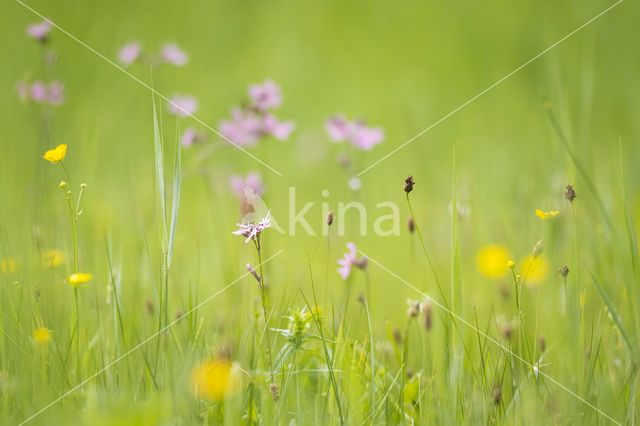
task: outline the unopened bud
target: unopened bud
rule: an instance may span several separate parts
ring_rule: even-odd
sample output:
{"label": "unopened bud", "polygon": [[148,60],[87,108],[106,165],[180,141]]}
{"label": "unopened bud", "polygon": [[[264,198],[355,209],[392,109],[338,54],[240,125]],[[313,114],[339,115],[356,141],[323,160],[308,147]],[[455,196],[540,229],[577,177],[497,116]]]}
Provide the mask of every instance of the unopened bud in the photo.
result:
{"label": "unopened bud", "polygon": [[327,225],[330,226],[332,225],[334,218],[334,213],[333,211],[329,211],[327,217]]}
{"label": "unopened bud", "polygon": [[254,276],[256,280],[260,283],[262,282],[260,276],[250,264],[247,264],[246,266],[248,271]]}
{"label": "unopened bud", "polygon": [[65,181],[61,181],[59,185],[60,188],[64,190],[65,189],[66,189],[68,185],[67,184]]}
{"label": "unopened bud", "polygon": [[533,249],[533,256],[536,257],[540,256],[543,253],[544,249],[544,240],[539,240],[535,245]]}

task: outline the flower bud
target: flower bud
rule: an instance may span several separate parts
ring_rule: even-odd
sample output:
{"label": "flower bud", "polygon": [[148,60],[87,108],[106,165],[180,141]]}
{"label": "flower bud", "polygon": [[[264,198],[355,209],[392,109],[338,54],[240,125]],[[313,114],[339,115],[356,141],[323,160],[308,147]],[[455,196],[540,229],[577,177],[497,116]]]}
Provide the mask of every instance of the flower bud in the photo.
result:
{"label": "flower bud", "polygon": [[65,189],[66,189],[68,185],[67,184],[65,181],[61,181],[59,185],[60,188],[64,190]]}

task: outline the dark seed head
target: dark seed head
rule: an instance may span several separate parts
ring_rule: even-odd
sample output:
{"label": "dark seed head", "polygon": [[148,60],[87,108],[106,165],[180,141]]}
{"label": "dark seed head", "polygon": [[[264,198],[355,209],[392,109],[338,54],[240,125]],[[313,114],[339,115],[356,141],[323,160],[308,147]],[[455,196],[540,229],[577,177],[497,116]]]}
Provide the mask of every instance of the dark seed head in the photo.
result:
{"label": "dark seed head", "polygon": [[407,194],[411,192],[415,183],[413,177],[410,175],[405,179],[404,190]]}
{"label": "dark seed head", "polygon": [[564,278],[566,278],[569,272],[570,272],[568,266],[565,264],[564,264],[558,269],[558,273]]}
{"label": "dark seed head", "polygon": [[409,216],[407,222],[407,227],[409,232],[412,233],[415,231],[415,225],[414,220],[412,216]]}
{"label": "dark seed head", "polygon": [[572,185],[567,185],[566,189],[564,193],[564,196],[568,201],[573,202],[577,195]]}
{"label": "dark seed head", "polygon": [[493,387],[492,393],[492,397],[494,404],[499,405],[502,401],[502,394],[500,385],[497,382]]}
{"label": "dark seed head", "polygon": [[329,211],[327,217],[327,224],[328,226],[332,225],[334,218],[334,213],[333,211]]}

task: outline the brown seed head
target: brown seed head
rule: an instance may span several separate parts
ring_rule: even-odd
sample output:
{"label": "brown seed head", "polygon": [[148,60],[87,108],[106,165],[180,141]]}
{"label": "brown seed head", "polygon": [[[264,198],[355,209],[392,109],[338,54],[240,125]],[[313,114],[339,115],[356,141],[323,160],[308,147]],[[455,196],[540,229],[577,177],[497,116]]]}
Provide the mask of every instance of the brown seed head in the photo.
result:
{"label": "brown seed head", "polygon": [[564,264],[558,269],[558,273],[564,278],[566,278],[569,272],[570,272],[568,266],[565,264]]}
{"label": "brown seed head", "polygon": [[415,183],[413,177],[410,175],[405,179],[404,190],[407,194],[411,192]]}
{"label": "brown seed head", "polygon": [[415,231],[415,225],[414,220],[412,216],[409,216],[407,222],[407,227],[409,232],[412,233]]}
{"label": "brown seed head", "polygon": [[327,225],[330,226],[332,225],[334,218],[334,213],[333,211],[329,211],[327,217]]}
{"label": "brown seed head", "polygon": [[573,202],[577,195],[572,185],[567,185],[564,194],[564,196],[568,201]]}

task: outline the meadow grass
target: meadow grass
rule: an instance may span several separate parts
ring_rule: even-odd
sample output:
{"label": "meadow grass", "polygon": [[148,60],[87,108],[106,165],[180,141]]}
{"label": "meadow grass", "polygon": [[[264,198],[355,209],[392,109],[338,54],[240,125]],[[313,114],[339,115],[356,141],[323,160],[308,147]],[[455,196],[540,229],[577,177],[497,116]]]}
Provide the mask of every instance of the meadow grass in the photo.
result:
{"label": "meadow grass", "polygon": [[[174,425],[301,424],[635,424],[639,421],[638,343],[640,330],[637,226],[640,216],[640,133],[634,115],[640,105],[635,82],[640,60],[628,52],[640,6],[627,1],[368,171],[371,164],[612,4],[573,1],[566,4],[529,2],[507,10],[502,2],[470,4],[330,2],[305,5],[282,1],[244,4],[197,1],[192,4],[139,2],[81,3],[35,1],[28,4],[115,62],[120,47],[134,39],[142,42],[142,55],[125,69],[158,92],[153,93],[54,28],[44,42],[27,37],[24,27],[40,19],[18,3],[2,5],[0,47],[12,61],[0,69],[3,152],[0,168],[0,424]],[[170,100],[176,94],[193,93],[199,104],[193,116],[219,131],[235,104],[263,126],[241,150],[182,112],[172,116]],[[332,143],[325,127],[329,118],[342,111],[350,129],[365,132],[370,142]],[[262,109],[246,87],[273,78],[283,91],[282,106]],[[384,201],[398,208],[399,233],[385,236],[374,230]],[[188,53],[188,64],[174,67],[157,48],[173,39]],[[64,81],[64,100],[58,105],[52,85],[43,101],[38,99],[36,82]],[[299,222],[292,234],[289,221],[307,202],[315,203],[305,216],[316,235],[307,233]],[[340,203],[358,202],[368,214],[365,221],[354,207],[342,215]],[[183,144],[188,128],[196,128],[193,146]],[[378,126],[385,132],[381,144],[372,143]],[[232,182],[236,174],[243,179],[239,193]],[[23,100],[17,82],[29,85]],[[272,112],[280,122],[264,124]],[[67,152],[51,151],[63,143]]]}

